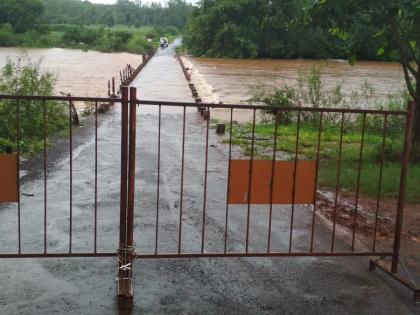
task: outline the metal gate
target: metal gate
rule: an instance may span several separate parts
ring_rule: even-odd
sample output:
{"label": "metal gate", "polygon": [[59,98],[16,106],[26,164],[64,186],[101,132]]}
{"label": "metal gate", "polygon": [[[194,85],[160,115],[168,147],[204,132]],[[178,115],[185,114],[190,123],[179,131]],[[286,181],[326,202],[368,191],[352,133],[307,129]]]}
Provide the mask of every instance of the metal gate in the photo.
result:
{"label": "metal gate", "polygon": [[[0,201],[17,201],[17,252],[0,253],[0,258],[70,257],[118,257],[118,296],[130,300],[133,296],[133,262],[135,258],[259,257],[302,256],[363,256],[380,258],[371,262],[371,268],[378,266],[412,290],[418,301],[419,291],[400,277],[398,271],[405,194],[415,107],[411,102],[406,111],[321,108],[298,108],[245,105],[203,104],[138,100],[136,88],[121,87],[121,98],[0,96],[0,101],[15,107],[17,147],[6,155],[15,171],[16,199]],[[121,153],[119,223],[118,251],[101,251],[97,247],[98,229],[98,111],[100,104],[112,102],[121,108]],[[26,252],[22,250],[20,159],[20,117],[23,106],[39,106],[44,120],[44,137],[42,153],[39,158],[43,166],[39,172],[43,185],[43,245],[38,252]],[[68,109],[68,198],[69,206],[68,251],[49,252],[47,244],[48,204],[47,173],[48,153],[48,112],[46,104],[50,101],[67,103]],[[72,247],[74,226],[73,197],[74,125],[73,102],[94,102],[93,187],[93,218],[92,251],[74,251]],[[401,124],[405,126],[399,163],[400,171],[398,200],[391,221],[385,228],[392,228],[392,242],[380,240],[377,235],[385,227],[381,217],[382,186],[384,178],[384,166],[388,163],[387,146],[388,129]],[[357,239],[364,233],[358,219],[362,216],[360,204],[364,154],[371,149],[366,141],[370,118],[382,132],[377,165],[378,185],[376,206],[367,210],[370,220],[371,246]],[[335,184],[329,196],[330,211],[323,212],[324,223],[318,221],[321,171],[333,169]],[[344,221],[340,208],[342,181],[347,176],[354,176],[355,192],[351,212]],[[331,121],[335,121],[337,165],[323,165],[323,144]],[[268,110],[273,117],[272,136],[261,137],[257,120]],[[353,151],[345,150],[348,130],[358,120],[360,127],[357,145],[351,144]],[[217,129],[228,129],[226,135],[216,135],[211,131],[217,121],[210,120],[210,111],[226,116],[227,125],[220,124]],[[308,120],[316,130],[316,141],[302,150],[302,144]],[[342,174],[348,151],[352,153],[351,162],[354,172]],[[282,125],[295,127],[294,134],[280,137]],[[281,145],[293,142],[294,151],[285,155]],[[204,125],[200,123],[196,109],[206,118]],[[3,186],[14,186],[3,179]],[[173,197],[169,204],[165,192]]]}

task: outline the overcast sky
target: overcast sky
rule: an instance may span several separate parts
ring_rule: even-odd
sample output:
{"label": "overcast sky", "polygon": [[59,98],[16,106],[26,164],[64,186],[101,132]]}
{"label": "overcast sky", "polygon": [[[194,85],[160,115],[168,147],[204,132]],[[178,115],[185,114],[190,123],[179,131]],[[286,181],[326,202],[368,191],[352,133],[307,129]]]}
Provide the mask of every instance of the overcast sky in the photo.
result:
{"label": "overcast sky", "polygon": [[[93,3],[97,3],[110,4],[116,3],[116,0],[87,0]],[[148,3],[157,2],[163,4],[167,1],[165,0],[142,0],[142,3],[146,4]],[[188,0],[186,1],[192,3],[196,3],[200,0]]]}

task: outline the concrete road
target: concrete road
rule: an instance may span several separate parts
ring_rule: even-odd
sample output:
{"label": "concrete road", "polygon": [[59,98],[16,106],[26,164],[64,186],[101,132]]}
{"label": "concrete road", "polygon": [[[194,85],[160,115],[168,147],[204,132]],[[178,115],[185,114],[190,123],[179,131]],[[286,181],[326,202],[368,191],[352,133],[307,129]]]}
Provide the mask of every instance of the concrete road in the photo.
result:
{"label": "concrete road", "polygon": [[[134,267],[135,283],[134,314],[391,314],[419,314],[420,308],[412,304],[410,293],[379,272],[369,273],[367,258],[201,258],[197,259],[169,259],[137,260]],[[73,258],[69,259],[4,259],[0,261],[0,314],[118,314],[115,281],[117,262],[115,258]],[[154,253],[156,238],[157,186],[157,154],[158,108],[150,106],[142,106],[138,110],[135,234],[136,250],[139,254]],[[158,252],[177,252],[180,203],[183,109],[162,108],[162,127],[158,241]],[[120,109],[117,104],[109,113],[100,116],[99,130],[98,243],[98,251],[115,251],[118,246],[119,213],[120,135]],[[195,254],[201,250],[202,238],[206,124],[194,110],[186,110],[182,251]],[[74,176],[73,189],[73,251],[78,252],[92,251],[94,230],[94,132],[91,119],[86,122],[86,127],[76,131],[73,158]],[[69,160],[68,143],[62,141],[50,153],[48,172],[48,252],[62,252],[68,251],[69,231]],[[228,158],[227,149],[218,136],[210,129],[209,148],[208,181],[204,250],[208,252],[219,252],[223,250],[226,207],[226,179]],[[155,56],[134,83],[141,99],[152,99],[192,101],[180,67],[174,59],[174,45]],[[22,199],[22,252],[43,252],[43,191],[42,170],[36,161],[26,164],[27,168],[23,174]],[[9,205],[0,207],[0,253],[15,252],[17,248],[17,217],[16,206]],[[247,207],[229,207],[227,247],[229,251],[244,251]],[[250,251],[265,251],[267,246],[268,208],[260,206],[251,208],[250,229]],[[290,207],[278,206],[273,209],[272,251],[286,251],[289,244]],[[293,238],[293,251],[307,251],[310,237],[311,208],[297,206]],[[328,248],[331,237],[330,230],[318,222],[315,242],[317,251]],[[337,250],[345,250],[346,246],[339,242]]]}

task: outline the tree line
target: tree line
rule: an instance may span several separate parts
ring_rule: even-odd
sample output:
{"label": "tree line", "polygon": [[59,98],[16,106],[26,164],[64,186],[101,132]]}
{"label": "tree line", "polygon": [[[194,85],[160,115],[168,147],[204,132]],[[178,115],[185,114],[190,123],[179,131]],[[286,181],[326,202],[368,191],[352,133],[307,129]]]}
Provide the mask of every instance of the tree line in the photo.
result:
{"label": "tree line", "polygon": [[45,26],[53,24],[92,25],[101,25],[110,26],[119,25],[134,26],[138,27],[143,26],[158,26],[162,27],[171,26],[181,29],[185,25],[187,18],[193,7],[184,0],[169,0],[166,6],[157,3],[153,3],[149,5],[144,4],[139,0],[132,1],[128,0],[118,0],[116,4],[109,5],[103,4],[93,4],[88,1],[74,0],[2,0],[0,3],[0,24],[10,24],[16,33],[22,33],[34,29],[41,31]]}
{"label": "tree line", "polygon": [[128,0],[118,0],[116,4],[111,5],[101,4],[94,4],[87,1],[71,0],[43,0],[45,10],[39,22],[46,24],[64,24],[87,25],[97,24],[111,26],[117,25],[140,26],[173,26],[179,29],[183,28],[186,22],[188,14],[192,9],[192,5],[183,0],[169,0],[166,7],[158,3],[153,3],[149,5],[144,4],[139,0],[132,1]]}
{"label": "tree line", "polygon": [[93,4],[87,1],[75,0],[0,0],[0,46],[51,47],[90,49],[106,52],[123,51],[135,53],[144,53],[154,46],[146,40],[146,35],[151,34],[157,39],[161,36],[171,37],[179,34],[179,29],[184,27],[189,13],[192,7],[183,0],[168,0],[166,7],[159,4],[144,5],[141,1],[118,0],[116,4],[111,5]]}
{"label": "tree line", "polygon": [[[330,27],[313,20],[309,8],[315,2],[311,0],[284,0],[280,1],[260,0],[202,0],[199,5],[192,13],[185,30],[184,42],[193,54],[202,56],[244,58],[303,58],[315,59],[336,58],[346,58],[350,52],[345,44],[331,32]],[[376,33],[379,29],[373,25],[359,23],[354,26],[353,32],[365,35],[365,40],[361,40],[353,49],[361,58],[370,60],[387,59],[376,54],[381,45],[375,40],[369,37],[369,33]]]}

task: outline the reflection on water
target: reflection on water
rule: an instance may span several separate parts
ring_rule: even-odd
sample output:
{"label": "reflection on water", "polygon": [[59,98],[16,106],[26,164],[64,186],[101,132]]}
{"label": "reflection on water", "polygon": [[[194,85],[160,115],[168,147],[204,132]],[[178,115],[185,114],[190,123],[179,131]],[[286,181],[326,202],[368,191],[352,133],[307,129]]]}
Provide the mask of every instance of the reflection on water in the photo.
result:
{"label": "reflection on water", "polygon": [[[85,52],[78,50],[53,48],[51,49],[29,49],[25,50],[30,59],[36,62],[42,59],[41,67],[56,74],[58,79],[56,89],[57,94],[61,91],[77,96],[103,97],[107,96],[107,82],[113,75],[116,79],[117,86],[119,83],[119,72],[125,65],[130,64],[134,67],[141,63],[141,56],[127,53],[103,53],[91,51]],[[24,53],[24,50],[17,48],[0,48],[0,68],[4,65],[8,57],[14,59]]]}
{"label": "reflection on water", "polygon": [[326,88],[342,83],[342,90],[346,94],[359,90],[362,84],[366,81],[374,88],[374,94],[381,99],[392,93],[400,93],[405,87],[404,78],[401,67],[398,63],[384,62],[373,62],[361,61],[352,66],[347,61],[341,60],[317,61],[293,60],[247,60],[200,58],[187,58],[187,62],[193,69],[193,75],[198,86],[200,94],[205,101],[214,102],[237,103],[244,102],[250,98],[250,90],[254,87],[260,85],[275,85],[286,84],[291,85],[295,84],[299,71],[307,71],[315,66],[321,70],[323,81]]}

